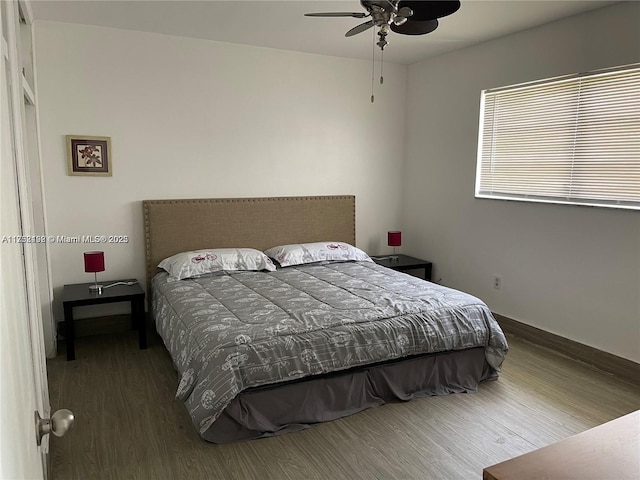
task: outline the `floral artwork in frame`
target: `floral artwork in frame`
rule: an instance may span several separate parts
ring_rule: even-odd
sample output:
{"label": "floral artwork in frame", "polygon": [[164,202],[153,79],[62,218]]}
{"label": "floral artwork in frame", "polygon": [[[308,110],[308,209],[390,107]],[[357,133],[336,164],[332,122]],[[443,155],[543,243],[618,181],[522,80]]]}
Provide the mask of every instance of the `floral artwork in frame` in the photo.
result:
{"label": "floral artwork in frame", "polygon": [[68,175],[74,175],[112,176],[110,137],[88,136],[66,135],[68,155]]}

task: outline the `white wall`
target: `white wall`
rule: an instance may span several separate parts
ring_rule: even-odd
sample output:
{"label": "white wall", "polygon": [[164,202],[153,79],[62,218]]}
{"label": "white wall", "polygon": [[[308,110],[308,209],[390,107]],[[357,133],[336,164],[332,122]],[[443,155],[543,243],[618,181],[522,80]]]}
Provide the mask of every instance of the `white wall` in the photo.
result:
{"label": "white wall", "polygon": [[[98,275],[104,280],[130,277],[145,278],[141,199],[356,194],[357,207],[357,245],[373,254],[385,252],[387,229],[396,228],[400,212],[407,67],[385,64],[385,85],[376,91],[376,103],[370,104],[370,64],[366,62],[124,30],[50,22],[36,22],[38,88],[49,233],[53,235],[129,235],[129,245],[91,245],[57,244],[50,247],[57,320],[62,320],[60,300],[62,284],[92,281],[92,275],[84,273],[82,251],[104,249],[107,271]],[[110,136],[112,142],[113,174],[112,178],[67,176],[66,134]],[[97,313],[89,311],[81,315],[91,316]]]}
{"label": "white wall", "polygon": [[[409,68],[408,89],[408,129],[403,220],[406,241],[403,250],[431,260],[436,264],[434,278],[442,278],[443,283],[469,292],[484,299],[494,312],[640,363],[640,212],[607,209],[474,199],[474,190],[480,92],[484,89],[640,61],[640,2],[626,2],[488,42],[413,65]],[[503,275],[502,289],[497,291],[492,288],[493,274]]]}

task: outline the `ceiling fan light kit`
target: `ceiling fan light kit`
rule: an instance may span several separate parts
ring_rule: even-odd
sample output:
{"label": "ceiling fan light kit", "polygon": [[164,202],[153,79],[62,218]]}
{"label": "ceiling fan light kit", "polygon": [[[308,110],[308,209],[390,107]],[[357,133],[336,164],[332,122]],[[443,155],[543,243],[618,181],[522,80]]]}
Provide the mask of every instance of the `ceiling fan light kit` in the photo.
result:
{"label": "ceiling fan light kit", "polygon": [[[360,0],[360,4],[368,12],[342,12],[306,13],[305,16],[316,17],[343,17],[364,18],[371,17],[370,20],[356,26],[346,32],[345,36],[350,37],[363,32],[373,27],[378,27],[378,39],[375,43],[383,53],[388,42],[386,38],[389,32],[406,35],[423,35],[434,31],[439,24],[437,19],[452,14],[460,8],[460,1],[435,0]],[[372,103],[374,98],[372,93],[371,99]]]}

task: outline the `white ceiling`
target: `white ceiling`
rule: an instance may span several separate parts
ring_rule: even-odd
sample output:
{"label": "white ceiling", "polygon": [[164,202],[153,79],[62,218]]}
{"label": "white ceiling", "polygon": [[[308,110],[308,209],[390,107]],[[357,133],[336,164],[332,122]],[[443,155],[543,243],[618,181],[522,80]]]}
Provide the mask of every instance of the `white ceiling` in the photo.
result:
{"label": "white ceiling", "polygon": [[[349,38],[343,36],[346,31],[366,20],[354,18],[321,18],[303,17],[305,12],[365,12],[358,0],[345,1],[319,0],[274,1],[270,0],[199,1],[187,0],[110,0],[35,0],[31,2],[35,19],[85,24],[136,30],[318,54],[370,60],[372,55],[373,29]],[[614,1],[578,0],[462,0],[461,8],[454,14],[440,19],[440,27],[432,33],[420,36],[410,36],[390,33],[384,57],[385,61],[406,64],[418,62],[426,58],[615,3]]]}

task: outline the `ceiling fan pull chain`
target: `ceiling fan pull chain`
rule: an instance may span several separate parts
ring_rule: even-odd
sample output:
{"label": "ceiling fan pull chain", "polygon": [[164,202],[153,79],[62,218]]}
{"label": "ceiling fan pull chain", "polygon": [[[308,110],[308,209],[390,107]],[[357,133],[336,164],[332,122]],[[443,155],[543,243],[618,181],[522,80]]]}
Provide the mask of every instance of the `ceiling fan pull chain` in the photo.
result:
{"label": "ceiling fan pull chain", "polygon": [[375,68],[375,60],[376,59],[372,60],[372,66],[371,85],[371,103],[374,103],[374,88]]}
{"label": "ceiling fan pull chain", "polygon": [[373,33],[372,52],[372,65],[371,86],[371,103],[374,103],[374,88],[375,68],[375,47],[376,45],[375,40],[376,36],[375,29],[372,29]]}
{"label": "ceiling fan pull chain", "polygon": [[381,69],[380,80],[380,84],[382,85],[384,81],[383,76],[384,58],[384,50],[382,50],[381,53]]}

